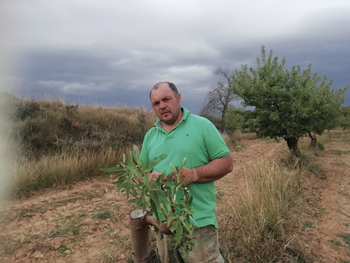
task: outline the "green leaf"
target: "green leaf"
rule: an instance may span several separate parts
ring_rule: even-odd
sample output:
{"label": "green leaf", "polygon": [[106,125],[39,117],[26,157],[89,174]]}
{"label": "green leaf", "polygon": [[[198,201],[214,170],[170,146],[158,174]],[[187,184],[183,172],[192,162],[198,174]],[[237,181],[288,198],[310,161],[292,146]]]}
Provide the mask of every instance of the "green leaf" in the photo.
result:
{"label": "green leaf", "polygon": [[153,161],[149,160],[149,166],[147,167],[149,170],[153,170],[153,169],[166,155],[165,153],[163,156]]}
{"label": "green leaf", "polygon": [[115,166],[117,167],[105,168],[104,168],[99,169],[105,172],[117,172],[123,170],[123,168],[119,166]]}
{"label": "green leaf", "polygon": [[171,213],[168,217],[167,225],[169,228],[170,223],[179,216],[177,215],[179,214],[173,213]]}
{"label": "green leaf", "polygon": [[[98,178],[103,179],[110,177],[113,173],[114,172],[111,172],[106,175],[98,177]],[[102,170],[102,169],[101,168],[101,170]]]}
{"label": "green leaf", "polygon": [[173,232],[176,230],[180,223],[179,219],[178,221],[177,219],[171,227],[170,230]]}
{"label": "green leaf", "polygon": [[144,173],[146,173],[147,168],[145,163],[142,158],[141,160],[140,158],[140,161],[141,167]]}
{"label": "green leaf", "polygon": [[176,242],[175,247],[177,247],[180,243],[183,233],[183,227],[179,224],[176,230],[175,237]]}
{"label": "green leaf", "polygon": [[186,163],[186,158],[184,158],[182,163],[180,167],[180,171],[183,169]]}
{"label": "green leaf", "polygon": [[136,163],[139,161],[140,152],[139,148],[135,145],[133,147],[133,157]]}
{"label": "green leaf", "polygon": [[151,210],[156,216],[158,223],[159,225],[160,221],[160,218],[157,205],[156,204],[151,198],[150,200]]}

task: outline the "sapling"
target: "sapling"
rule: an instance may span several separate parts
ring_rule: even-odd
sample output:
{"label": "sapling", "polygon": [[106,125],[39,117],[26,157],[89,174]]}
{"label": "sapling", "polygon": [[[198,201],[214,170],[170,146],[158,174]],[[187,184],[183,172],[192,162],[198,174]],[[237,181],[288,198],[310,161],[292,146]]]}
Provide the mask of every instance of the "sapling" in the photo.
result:
{"label": "sapling", "polygon": [[[156,232],[160,231],[161,235],[165,234],[168,235],[168,244],[171,249],[182,249],[186,256],[196,244],[197,240],[192,238],[193,231],[196,224],[192,216],[195,211],[191,210],[191,206],[193,197],[185,185],[187,180],[180,180],[180,174],[186,162],[186,157],[180,166],[176,166],[170,165],[175,175],[164,180],[167,175],[163,173],[154,181],[150,179],[148,175],[154,168],[165,156],[149,162],[148,167],[140,156],[140,151],[138,147],[134,146],[128,157],[124,154],[122,160],[114,167],[101,169],[108,174],[102,178],[111,178],[109,182],[116,185],[116,192],[124,192],[128,202],[134,204],[134,211],[141,208],[145,212],[148,217],[147,223],[154,225]],[[178,198],[179,194],[183,191],[183,198]]]}

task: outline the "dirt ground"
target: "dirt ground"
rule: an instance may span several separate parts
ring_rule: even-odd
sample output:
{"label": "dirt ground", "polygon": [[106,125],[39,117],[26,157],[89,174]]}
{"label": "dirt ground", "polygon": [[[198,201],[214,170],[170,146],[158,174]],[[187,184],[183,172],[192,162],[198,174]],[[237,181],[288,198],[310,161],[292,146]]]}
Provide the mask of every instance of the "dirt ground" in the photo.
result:
{"label": "dirt ground", "polygon": [[[116,262],[128,262],[130,255],[129,215],[132,210],[131,205],[125,202],[125,197],[114,193],[115,187],[104,180],[93,179],[63,188],[55,188],[37,192],[29,198],[9,201],[2,204],[0,212],[0,262]],[[314,262],[350,262],[350,135],[345,138],[334,132],[330,141],[325,144],[325,150],[318,153],[318,165],[324,169],[306,177],[304,187],[305,205],[304,210],[300,217],[297,236]],[[283,154],[288,150],[283,140],[279,143],[261,140],[242,140],[239,145],[239,150],[232,151],[234,166],[233,172],[217,182],[217,190],[223,189],[229,184],[239,184],[241,176],[249,162],[263,158],[272,158]]]}

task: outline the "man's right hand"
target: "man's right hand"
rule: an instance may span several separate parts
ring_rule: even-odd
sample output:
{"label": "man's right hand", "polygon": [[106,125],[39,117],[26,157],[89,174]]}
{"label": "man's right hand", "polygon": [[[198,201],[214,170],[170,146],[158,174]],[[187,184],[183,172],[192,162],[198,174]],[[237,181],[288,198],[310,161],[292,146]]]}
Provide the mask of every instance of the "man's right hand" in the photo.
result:
{"label": "man's right hand", "polygon": [[[154,171],[148,174],[148,175],[150,179],[150,181],[156,181],[158,179],[159,175],[163,174],[162,173],[157,171]],[[162,178],[162,181],[167,181],[169,180],[166,176]],[[139,179],[139,182],[141,182],[141,179]]]}
{"label": "man's right hand", "polygon": [[[157,171],[154,171],[148,174],[148,175],[150,179],[150,181],[156,181],[158,179],[159,175],[163,174],[162,173]],[[167,179],[166,176],[165,178]]]}

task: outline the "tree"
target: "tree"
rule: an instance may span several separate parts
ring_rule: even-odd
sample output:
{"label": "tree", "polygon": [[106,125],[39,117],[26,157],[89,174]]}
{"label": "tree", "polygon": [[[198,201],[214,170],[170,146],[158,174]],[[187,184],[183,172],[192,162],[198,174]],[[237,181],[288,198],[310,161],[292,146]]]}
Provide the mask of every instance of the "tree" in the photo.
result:
{"label": "tree", "polygon": [[261,56],[257,58],[257,69],[249,68],[244,64],[241,71],[236,71],[236,75],[232,86],[233,91],[244,100],[245,106],[253,106],[255,110],[247,111],[245,115],[245,125],[252,131],[256,132],[259,137],[283,138],[286,142],[292,155],[296,157],[300,157],[300,153],[298,147],[298,139],[310,133],[319,133],[335,125],[335,120],[339,113],[340,105],[344,100],[346,87],[336,91],[330,89],[333,80],[327,81],[327,77],[317,75],[317,73],[311,74],[311,64],[306,69],[302,71],[299,65],[294,66],[289,70],[285,69],[286,60],[283,58],[280,64],[277,57],[273,57],[272,49],[267,57],[264,45],[261,50]]}
{"label": "tree", "polygon": [[244,119],[243,115],[245,112],[245,110],[232,108],[228,108],[226,113],[224,121],[225,121],[225,125],[226,131],[231,132],[233,132],[237,130],[242,130],[243,126]]}
{"label": "tree", "polygon": [[214,72],[215,75],[222,76],[225,80],[226,83],[218,82],[217,85],[212,87],[207,94],[205,101],[205,105],[202,110],[200,115],[214,115],[220,114],[221,118],[222,126],[222,130],[225,130],[225,121],[224,123],[225,115],[227,110],[230,106],[230,103],[234,100],[239,98],[230,87],[231,87],[234,75],[230,73],[230,69],[228,67],[226,68],[218,67]]}
{"label": "tree", "polygon": [[338,120],[338,125],[340,125],[343,129],[344,130],[350,127],[350,106],[346,106],[348,107],[342,107],[341,110],[341,114]]}

